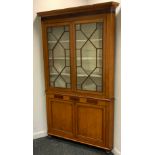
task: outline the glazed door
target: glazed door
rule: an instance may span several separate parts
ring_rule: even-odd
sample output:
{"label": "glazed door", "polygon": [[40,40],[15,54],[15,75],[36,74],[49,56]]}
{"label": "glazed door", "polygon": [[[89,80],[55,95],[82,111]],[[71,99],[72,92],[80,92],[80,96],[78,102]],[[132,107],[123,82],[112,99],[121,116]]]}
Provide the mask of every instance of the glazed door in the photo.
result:
{"label": "glazed door", "polygon": [[100,22],[93,22],[79,23],[75,24],[75,33],[76,33],[75,37],[76,61],[77,83],[76,81],[77,90],[84,91],[92,91],[98,93],[102,93],[103,91],[103,62],[103,34],[104,36],[103,29],[103,21],[98,21]]}
{"label": "glazed door", "polygon": [[57,25],[50,25],[46,26],[47,58],[48,60],[45,68],[47,73],[46,72],[47,78],[46,76],[48,88],[53,88],[56,90],[60,90],[60,88],[64,90],[72,90],[77,91],[97,93],[103,94],[105,86],[104,84],[105,82],[105,69],[104,63],[105,65],[104,50],[104,24],[103,19],[99,20],[86,22],[77,22],[65,24],[62,23]]}
{"label": "glazed door", "polygon": [[49,87],[54,88],[71,88],[71,75],[70,70],[71,72],[70,55],[70,26],[66,24],[62,25],[61,23],[61,25],[47,26],[46,31],[48,56],[48,83]]}

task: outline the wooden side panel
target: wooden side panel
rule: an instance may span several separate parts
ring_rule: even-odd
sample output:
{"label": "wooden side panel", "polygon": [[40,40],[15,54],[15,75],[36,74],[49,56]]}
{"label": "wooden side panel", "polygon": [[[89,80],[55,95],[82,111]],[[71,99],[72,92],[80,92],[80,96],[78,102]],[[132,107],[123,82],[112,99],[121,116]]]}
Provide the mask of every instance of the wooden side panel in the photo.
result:
{"label": "wooden side panel", "polygon": [[108,107],[109,112],[108,113],[109,117],[108,122],[108,126],[109,130],[108,128],[109,133],[108,136],[109,134],[108,139],[108,145],[107,143],[108,148],[112,149],[113,148],[113,144],[114,132],[114,102],[110,102],[112,103],[109,103],[109,109]]}
{"label": "wooden side panel", "polygon": [[107,92],[106,97],[112,99],[114,98],[114,53],[115,47],[114,49],[115,41],[114,43],[115,39],[115,14],[108,14],[106,15],[107,17],[107,23],[106,27],[107,25],[106,32],[106,40],[105,38],[106,44],[106,56],[107,74],[106,83],[107,87],[106,88]]}
{"label": "wooden side panel", "polygon": [[44,70],[45,84],[45,91],[47,91],[49,86],[49,83],[48,80],[49,82],[48,77],[49,79],[48,74],[48,53],[47,44],[46,33],[46,29],[45,25],[41,20],[42,30],[42,37],[43,51],[44,65]]}
{"label": "wooden side panel", "polygon": [[108,131],[107,146],[112,149],[113,147],[113,141],[114,123],[114,90],[114,65],[115,47],[115,14],[111,14],[113,13],[105,15],[107,16],[107,23],[106,40],[106,45],[107,58],[106,56],[107,63],[106,61],[108,68],[108,79],[106,83],[108,87],[107,86],[107,91],[108,93],[106,97],[113,100],[109,103],[108,114],[108,127],[107,125]]}

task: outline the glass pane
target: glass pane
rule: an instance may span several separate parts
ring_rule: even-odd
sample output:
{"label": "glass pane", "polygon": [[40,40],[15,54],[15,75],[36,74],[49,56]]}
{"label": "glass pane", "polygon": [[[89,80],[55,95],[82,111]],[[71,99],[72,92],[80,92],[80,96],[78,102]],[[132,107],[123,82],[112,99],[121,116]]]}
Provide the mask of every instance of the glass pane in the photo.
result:
{"label": "glass pane", "polygon": [[77,23],[75,27],[76,29],[76,56],[77,76],[77,89],[83,90],[96,91],[102,91],[103,87],[102,78],[103,62],[102,58],[103,46],[103,24],[102,22],[97,22],[99,23],[78,24]]}
{"label": "glass pane", "polygon": [[55,87],[65,88],[69,88],[71,87],[70,80],[70,55],[69,30],[69,26],[60,26],[56,27],[48,27],[47,32],[48,45],[49,57],[49,70],[50,82],[50,86]]}
{"label": "glass pane", "polygon": [[96,84],[90,79],[92,78],[88,78],[84,83],[82,88],[83,90],[87,90],[96,91]]}

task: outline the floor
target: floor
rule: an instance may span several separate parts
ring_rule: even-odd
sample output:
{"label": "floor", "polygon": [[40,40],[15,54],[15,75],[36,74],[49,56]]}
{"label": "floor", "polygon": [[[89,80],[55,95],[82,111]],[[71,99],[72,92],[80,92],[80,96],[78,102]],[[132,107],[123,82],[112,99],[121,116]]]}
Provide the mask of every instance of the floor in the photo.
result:
{"label": "floor", "polygon": [[58,138],[54,137],[43,137],[45,138],[41,138],[33,140],[33,155],[115,155],[112,153],[106,153],[104,150],[92,147],[87,145],[81,144],[74,142]]}

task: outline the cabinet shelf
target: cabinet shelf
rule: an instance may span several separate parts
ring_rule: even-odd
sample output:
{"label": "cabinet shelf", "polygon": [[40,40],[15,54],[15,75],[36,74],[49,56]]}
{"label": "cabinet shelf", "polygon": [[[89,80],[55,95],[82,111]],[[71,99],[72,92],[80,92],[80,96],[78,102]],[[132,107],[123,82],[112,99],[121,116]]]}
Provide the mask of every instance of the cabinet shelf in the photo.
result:
{"label": "cabinet shelf", "polygon": [[49,60],[66,60],[64,59],[69,60],[68,56],[67,58],[63,57],[57,57],[53,58],[49,57]]}
{"label": "cabinet shelf", "polygon": [[[81,74],[77,74],[77,77],[87,77],[89,75]],[[102,76],[100,75],[91,75],[91,77],[98,78],[102,78]],[[58,73],[50,73],[50,76],[58,76]],[[60,75],[65,76],[70,76],[70,74],[68,73],[63,73]]]}
{"label": "cabinet shelf", "polygon": [[[89,39],[93,42],[98,41],[102,41],[102,39]],[[63,41],[59,41],[61,43],[69,43],[69,40],[61,40]],[[88,40],[76,40],[76,42],[86,42]],[[49,40],[48,43],[56,43],[57,41],[53,41]]]}
{"label": "cabinet shelf", "polygon": [[[61,57],[57,57],[53,58],[49,57],[49,60],[66,60],[64,59],[69,60],[71,58],[66,57],[68,58]],[[95,60],[96,58],[96,57],[82,57],[82,61],[83,60],[87,60],[85,61],[90,60]],[[102,60],[102,58],[97,58],[99,60]],[[80,60],[81,58],[77,58],[77,60]]]}

